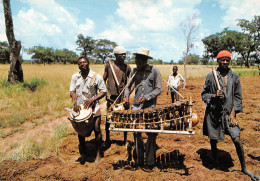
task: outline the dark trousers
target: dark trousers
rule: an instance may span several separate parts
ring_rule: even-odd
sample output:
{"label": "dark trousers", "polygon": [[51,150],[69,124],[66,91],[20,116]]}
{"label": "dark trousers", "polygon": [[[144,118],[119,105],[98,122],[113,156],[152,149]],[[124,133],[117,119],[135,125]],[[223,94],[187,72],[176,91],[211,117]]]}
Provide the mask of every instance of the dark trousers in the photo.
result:
{"label": "dark trousers", "polygon": [[141,133],[135,132],[133,133],[134,137],[134,139],[135,145],[137,159],[136,157],[136,163],[139,165],[143,165],[146,161],[146,165],[151,166],[155,165],[156,163],[156,138],[158,134],[156,133],[146,133],[148,137],[145,148],[144,146],[143,139]]}
{"label": "dark trousers", "polygon": [[[106,134],[106,142],[110,142],[110,133],[109,129],[110,125],[107,120],[106,118],[105,128]],[[110,107],[113,103],[114,102],[108,101],[107,102],[107,109],[111,108]],[[118,96],[111,95],[110,98],[110,100],[115,101],[117,97]],[[124,132],[124,143],[126,143],[127,139],[127,132]],[[118,103],[120,103],[122,99],[120,97],[117,102]],[[128,107],[125,107],[125,109],[129,109],[129,105]]]}
{"label": "dark trousers", "polygon": [[175,92],[171,92],[171,95],[172,103],[176,102],[174,100],[175,97],[176,101],[179,101],[179,95]]}
{"label": "dark trousers", "polygon": [[[94,120],[94,124],[95,124],[94,128],[96,144],[96,148],[99,154],[101,152],[102,136],[100,127],[101,117],[102,116],[98,116],[93,118]],[[86,156],[87,153],[86,148],[85,140],[85,136],[83,136],[79,134],[78,135],[79,144],[78,146],[80,155],[82,156]]]}

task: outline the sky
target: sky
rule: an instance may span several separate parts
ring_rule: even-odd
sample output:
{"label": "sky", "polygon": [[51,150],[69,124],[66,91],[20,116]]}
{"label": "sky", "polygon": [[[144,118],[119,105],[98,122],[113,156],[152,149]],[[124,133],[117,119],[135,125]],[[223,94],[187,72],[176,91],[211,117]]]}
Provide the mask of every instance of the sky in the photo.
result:
{"label": "sky", "polygon": [[[180,23],[187,22],[187,17],[192,17],[193,14],[197,14],[197,18],[194,22],[198,28],[192,37],[194,37],[194,46],[191,52],[202,56],[204,49],[202,39],[210,35],[220,32],[227,27],[232,30],[242,31],[237,25],[237,19],[246,19],[251,21],[255,15],[260,15],[260,0],[10,0],[14,27],[15,39],[21,41],[24,48],[28,48],[40,45],[46,47],[51,47],[57,49],[68,49],[76,52],[77,47],[76,42],[78,34],[91,37],[94,39],[107,39],[116,43],[132,53],[137,52],[138,48],[143,47],[150,50],[150,56],[156,59],[160,59],[166,62],[173,60],[176,62],[182,58],[185,50],[186,40]],[[0,0],[0,41],[7,41],[5,30],[5,24],[3,11],[2,0]],[[22,50],[22,55],[24,59],[28,59],[28,55]]]}

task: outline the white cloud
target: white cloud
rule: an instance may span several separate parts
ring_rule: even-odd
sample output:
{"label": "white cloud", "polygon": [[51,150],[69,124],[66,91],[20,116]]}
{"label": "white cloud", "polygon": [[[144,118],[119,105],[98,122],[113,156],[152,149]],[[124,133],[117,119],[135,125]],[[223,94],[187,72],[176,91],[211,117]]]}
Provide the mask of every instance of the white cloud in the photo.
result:
{"label": "white cloud", "polygon": [[0,41],[7,41],[7,39],[5,29],[5,22],[3,10],[2,1],[0,0],[0,5],[1,3],[0,8]]}
{"label": "white cloud", "polygon": [[237,1],[231,0],[221,0],[219,1],[220,7],[221,9],[226,10],[226,14],[222,17],[223,21],[222,28],[229,27],[232,29],[239,29],[239,27],[237,25],[238,21],[235,20],[239,19],[243,19],[252,20],[255,15],[260,15],[260,4],[259,0],[235,0]]}
{"label": "white cloud", "polygon": [[81,33],[86,36],[87,35],[93,34],[95,27],[95,25],[93,21],[87,18],[86,17],[85,22],[86,23],[82,24],[79,25],[78,34]]}
{"label": "white cloud", "polygon": [[[78,18],[64,8],[53,0],[43,0],[39,1],[35,0],[20,0],[21,2],[26,4],[30,8],[21,8],[17,15],[13,15],[14,28],[16,39],[21,41],[23,46],[27,48],[34,46],[39,45],[61,49],[66,48],[75,51],[76,47],[76,41],[78,33],[89,34],[93,34],[95,26],[93,21],[87,18],[86,17],[85,22],[78,22]],[[6,40],[4,24],[1,17],[0,22],[0,41]],[[2,18],[2,11],[0,11],[0,14]]]}
{"label": "white cloud", "polygon": [[[140,47],[144,47],[150,49],[151,56],[157,59],[159,58],[165,61],[170,60],[178,60],[182,57],[185,46],[185,39],[183,33],[180,28],[180,24],[187,16],[191,16],[194,13],[199,11],[193,7],[200,4],[202,0],[132,0],[122,0],[112,1],[118,3],[118,8],[114,13],[110,13],[107,17],[103,17],[105,23],[97,25],[94,17],[92,20],[87,14],[83,22],[79,22],[78,12],[82,10],[79,4],[75,5],[75,11],[69,11],[59,4],[54,0],[18,0],[27,6],[21,8],[17,15],[13,15],[15,36],[17,40],[21,40],[23,45],[27,48],[32,46],[39,45],[57,48],[66,48],[74,51],[76,47],[76,40],[79,33],[92,37],[96,39],[102,38],[111,40],[123,46],[129,51],[134,52]],[[218,5],[226,13],[218,17],[223,19],[222,28],[229,27],[232,29],[237,28],[235,20],[243,18],[251,20],[254,15],[259,15],[260,3],[256,0],[214,0],[213,6]],[[196,35],[199,39],[195,43],[194,52],[201,54],[203,50],[203,45],[200,40],[206,35],[215,33],[209,26],[207,30],[199,30]],[[6,41],[4,19],[2,6],[0,6],[0,41]],[[199,16],[198,22],[202,22]],[[103,31],[100,30],[102,25]]]}
{"label": "white cloud", "polygon": [[129,51],[134,52],[140,47],[144,47],[150,49],[150,55],[157,59],[170,60],[178,60],[182,57],[185,44],[183,41],[184,37],[180,29],[180,24],[187,16],[191,16],[194,12],[198,12],[194,8],[195,4],[200,4],[201,0],[192,1],[188,0],[184,1],[174,0],[163,0],[159,1],[151,0],[120,0],[118,3],[119,7],[116,11],[115,15],[107,19],[111,26],[109,27],[103,32],[98,35],[116,42],[121,45],[128,48]]}

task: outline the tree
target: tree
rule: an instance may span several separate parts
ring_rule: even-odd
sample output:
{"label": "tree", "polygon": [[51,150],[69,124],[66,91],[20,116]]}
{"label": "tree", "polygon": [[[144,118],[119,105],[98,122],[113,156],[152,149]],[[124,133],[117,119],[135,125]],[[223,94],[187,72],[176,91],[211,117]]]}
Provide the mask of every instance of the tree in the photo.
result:
{"label": "tree", "polygon": [[243,32],[239,32],[230,30],[226,27],[222,32],[211,35],[203,39],[202,40],[206,50],[205,51],[205,55],[210,58],[214,58],[217,56],[218,52],[225,49],[235,53],[235,52],[239,54],[243,59],[242,63],[244,62],[246,67],[250,66],[249,60],[253,61],[258,61],[258,56],[260,41],[259,42],[260,26],[260,16],[256,16],[253,18],[255,19],[250,22],[246,20],[239,20],[239,21],[238,25],[242,28]]}
{"label": "tree", "polygon": [[10,48],[10,69],[8,75],[8,82],[13,83],[18,82],[22,82],[24,81],[23,76],[22,64],[22,60],[20,56],[20,51],[22,46],[20,41],[16,41],[14,34],[13,27],[12,15],[11,14],[10,0],[3,0],[3,4],[5,20],[6,30],[6,34]]}
{"label": "tree", "polygon": [[32,48],[26,49],[26,50],[30,56],[31,55],[32,55],[32,59],[39,63],[43,63],[45,66],[45,63],[51,64],[50,63],[54,62],[54,52],[53,48],[48,48],[47,46],[47,48],[40,46],[35,46]]}
{"label": "tree", "polygon": [[[185,37],[186,45],[185,51],[183,52],[184,56],[184,79],[186,80],[187,71],[186,68],[187,60],[190,51],[194,46],[195,37],[194,34],[198,29],[197,18],[197,14],[195,13],[191,16],[193,17],[187,17],[180,25],[182,30]],[[185,84],[184,83],[183,88],[185,88]]]}
{"label": "tree", "polygon": [[96,63],[98,62],[102,62],[104,65],[106,57],[108,57],[108,56],[113,50],[115,46],[116,46],[118,45],[114,42],[104,39],[101,39],[96,41],[96,45],[93,52],[93,55],[96,59]]}
{"label": "tree", "polygon": [[134,64],[135,63],[135,59],[133,55],[130,51],[126,51],[126,54],[125,63],[130,64]]}
{"label": "tree", "polygon": [[92,55],[91,54],[94,49],[95,45],[95,40],[91,39],[93,38],[88,36],[86,37],[85,38],[83,34],[79,34],[76,43],[78,45],[77,50],[81,51],[81,55],[83,55],[87,57],[88,55]]}
{"label": "tree", "polygon": [[9,63],[10,52],[8,43],[6,41],[2,42],[0,40],[0,63],[6,64],[4,63]]}
{"label": "tree", "polygon": [[249,61],[250,55],[251,53],[259,51],[260,41],[260,16],[254,16],[254,19],[250,22],[247,20],[243,19],[239,19],[238,25],[242,28],[242,30],[246,36],[245,37],[247,41],[244,43],[244,47],[243,50],[240,51],[240,53],[245,61],[245,67],[246,65],[249,69]]}
{"label": "tree", "polygon": [[67,62],[75,64],[76,62],[77,64],[78,55],[74,52],[67,49],[59,50],[57,48],[54,52],[54,56],[53,54],[55,62],[62,62],[60,63],[66,64]]}
{"label": "tree", "polygon": [[199,55],[193,54],[189,54],[187,58],[187,64],[191,64],[195,65],[199,64],[200,60],[200,59]]}

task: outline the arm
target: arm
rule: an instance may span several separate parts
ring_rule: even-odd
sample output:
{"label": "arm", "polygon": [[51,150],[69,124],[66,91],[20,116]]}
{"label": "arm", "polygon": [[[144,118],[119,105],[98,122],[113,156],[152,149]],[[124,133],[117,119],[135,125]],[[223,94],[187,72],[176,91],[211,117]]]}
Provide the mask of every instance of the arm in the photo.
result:
{"label": "arm", "polygon": [[210,85],[211,73],[209,73],[206,78],[205,82],[203,86],[202,93],[201,92],[202,100],[207,104],[209,104],[211,100],[212,96],[212,94],[210,89]]}
{"label": "arm", "polygon": [[234,76],[235,80],[233,81],[235,81],[234,84],[234,105],[233,103],[235,113],[243,112],[242,101],[242,97],[241,86],[240,81],[238,75]]}
{"label": "arm", "polygon": [[70,91],[70,96],[72,99],[71,100],[74,104],[76,102],[79,96],[79,95],[76,94],[76,92]]}
{"label": "arm", "polygon": [[106,95],[106,92],[101,92],[103,91],[99,92],[99,94],[94,97],[90,98],[91,99],[84,100],[84,106],[87,108],[93,104],[93,102],[94,102],[101,99],[102,98]]}
{"label": "arm", "polygon": [[104,74],[103,75],[103,79],[105,83],[108,77],[108,64],[106,62],[105,67]]}
{"label": "arm", "polygon": [[[154,75],[155,79],[154,90],[148,94],[147,94],[143,96],[146,99],[144,100],[149,100],[153,98],[156,98],[162,91],[162,81],[160,73],[158,68],[156,67],[154,67]],[[141,101],[140,103],[142,103]]]}
{"label": "arm", "polygon": [[179,88],[183,86],[186,85],[185,79],[179,74],[180,78],[180,81],[178,86],[178,90],[181,89]]}
{"label": "arm", "polygon": [[88,107],[92,105],[93,103],[94,102],[101,99],[105,96],[107,92],[106,87],[104,81],[100,75],[98,74],[97,74],[95,82],[98,90],[99,90],[99,93],[95,96],[91,98],[84,101],[85,108],[86,107]]}
{"label": "arm", "polygon": [[70,96],[72,99],[71,100],[74,104],[76,102],[79,96],[79,95],[76,94],[76,77],[73,75],[72,74],[70,85]]}
{"label": "arm", "polygon": [[171,85],[170,82],[170,76],[169,76],[168,80],[167,83],[168,81],[167,88],[167,96],[168,94],[168,93],[170,90],[171,89],[168,85],[168,84]]}
{"label": "arm", "polygon": [[[132,92],[134,88],[133,84],[134,82],[134,77],[131,82],[126,86],[124,93],[124,100],[127,104],[129,101],[129,97]],[[128,80],[129,81],[130,80],[134,73],[134,69],[132,70],[131,71],[129,75]]]}
{"label": "arm", "polygon": [[237,125],[236,117],[236,113],[234,109],[234,106],[233,106],[230,114],[228,118],[229,124],[232,128],[233,127]]}

